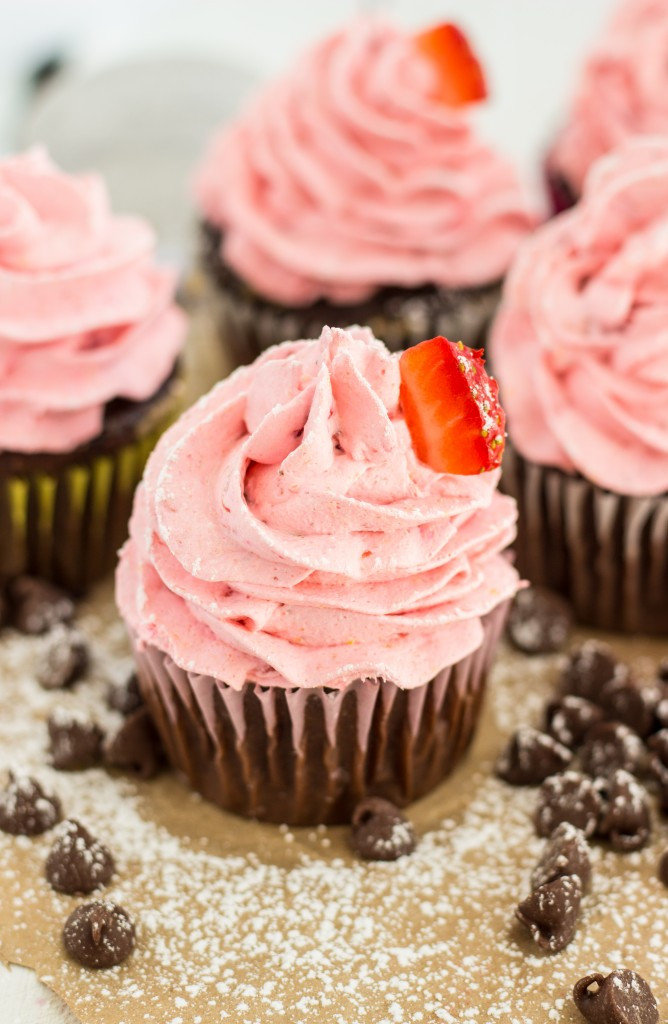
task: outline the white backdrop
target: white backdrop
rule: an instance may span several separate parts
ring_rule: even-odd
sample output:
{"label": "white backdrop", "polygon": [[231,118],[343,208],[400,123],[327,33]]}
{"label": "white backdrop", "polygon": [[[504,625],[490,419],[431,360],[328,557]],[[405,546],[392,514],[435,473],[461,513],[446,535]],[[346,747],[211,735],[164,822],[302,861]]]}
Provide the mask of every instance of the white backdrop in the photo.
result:
{"label": "white backdrop", "polygon": [[[278,72],[303,45],[356,11],[382,9],[408,26],[455,19],[468,31],[487,68],[493,99],[483,117],[485,130],[531,174],[556,125],[571,87],[574,68],[612,6],[612,0],[397,0],[386,2],[339,0],[112,0],[0,0],[0,152],[14,147],[25,96],[24,79],[31,65],[60,49],[72,57],[77,73],[88,74],[131,56],[151,55],[228,58],[247,67],[263,78]],[[13,1024],[57,1024],[70,1020],[25,971],[5,972],[0,968],[0,1002],[3,1021]]]}

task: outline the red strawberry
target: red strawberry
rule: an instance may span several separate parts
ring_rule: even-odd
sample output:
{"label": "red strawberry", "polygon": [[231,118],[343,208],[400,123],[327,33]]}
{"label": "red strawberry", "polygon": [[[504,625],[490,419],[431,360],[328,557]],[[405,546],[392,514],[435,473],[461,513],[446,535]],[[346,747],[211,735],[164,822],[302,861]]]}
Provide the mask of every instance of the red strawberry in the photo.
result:
{"label": "red strawberry", "polygon": [[465,35],[457,26],[451,23],[443,23],[418,35],[415,40],[421,52],[435,63],[439,76],[439,98],[446,104],[455,107],[484,99],[488,94],[483,70]]}
{"label": "red strawberry", "polygon": [[505,414],[498,400],[498,384],[485,372],[483,350],[474,350],[439,336],[408,349],[400,357],[401,388],[400,395],[404,415],[417,457],[438,472],[472,475],[500,466],[505,443]]}

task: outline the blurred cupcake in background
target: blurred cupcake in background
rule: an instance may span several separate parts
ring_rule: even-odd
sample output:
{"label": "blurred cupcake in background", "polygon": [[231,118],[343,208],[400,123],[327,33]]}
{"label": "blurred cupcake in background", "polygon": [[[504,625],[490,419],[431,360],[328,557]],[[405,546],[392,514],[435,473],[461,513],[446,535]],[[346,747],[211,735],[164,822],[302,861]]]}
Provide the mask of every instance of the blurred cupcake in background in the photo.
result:
{"label": "blurred cupcake in background", "polygon": [[490,348],[508,418],[510,446],[504,460],[504,487],[519,503],[518,569],[533,582],[562,592],[571,599],[581,622],[607,629],[664,634],[668,633],[668,138],[634,139],[598,162],[587,177],[580,204],[543,226],[525,246],[508,278],[499,314],[491,333]]}
{"label": "blurred cupcake in background", "polygon": [[395,351],[436,333],[480,344],[498,299],[500,283],[519,243],[532,228],[533,218],[513,167],[475,135],[469,109],[487,96],[483,71],[460,30],[446,23],[416,37],[384,21],[360,20],[332,35],[307,52],[283,78],[267,87],[239,119],[214,138],[196,176],[196,195],[204,231],[204,260],[217,293],[222,336],[238,359],[246,362],[268,346],[286,339],[317,336],[323,325],[367,324]]}
{"label": "blurred cupcake in background", "polygon": [[469,745],[477,722],[487,673],[519,577],[503,552],[515,534],[516,503],[496,490],[504,441],[504,416],[479,354],[439,337],[394,355],[364,327],[324,330],[318,339],[281,344],[220,383],[163,436],[148,464],[117,573],[117,601],[134,643],[141,689],[172,761],[209,800],[248,817],[295,824],[349,821],[355,804],[366,795],[384,796],[402,805],[435,787],[453,767]]}
{"label": "blurred cupcake in background", "polygon": [[588,170],[596,160],[632,136],[646,134],[668,135],[668,4],[663,0],[623,0],[601,38],[591,53],[580,74],[572,104],[547,161],[547,179],[554,211],[558,212],[571,206],[580,196]]}
{"label": "blurred cupcake in background", "polygon": [[180,387],[178,361],[185,337],[185,315],[173,304],[174,274],[153,265],[154,235],[144,220],[111,215],[104,183],[97,175],[67,175],[56,167],[43,149],[35,149],[0,161],[0,578],[28,571],[79,592],[114,566],[117,550],[126,535],[133,494],[150,449],[177,412]]}

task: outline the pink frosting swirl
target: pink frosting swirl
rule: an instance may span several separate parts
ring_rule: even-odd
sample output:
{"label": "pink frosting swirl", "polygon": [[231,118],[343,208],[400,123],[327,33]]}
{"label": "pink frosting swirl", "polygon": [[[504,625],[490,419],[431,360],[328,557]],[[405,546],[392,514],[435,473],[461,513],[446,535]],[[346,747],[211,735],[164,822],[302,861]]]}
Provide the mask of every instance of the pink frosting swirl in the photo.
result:
{"label": "pink frosting swirl", "polygon": [[215,138],[196,178],[196,193],[205,218],[224,229],[223,260],[263,296],[287,305],[304,305],[323,297],[337,303],[355,303],[387,285],[412,287],[430,283],[451,287],[487,284],[502,278],[522,237],[530,230],[533,220],[511,164],[476,139],[466,114],[446,106],[437,97],[438,76],[434,64],[420,53],[412,36],[378,20],[363,20],[329,37],[304,56],[287,76],[270,86],[236,123]]}
{"label": "pink frosting swirl", "polygon": [[283,343],[221,383],[167,432],[150,459],[144,481],[137,493],[128,544],[123,550],[117,578],[119,609],[140,642],[160,648],[185,670],[217,677],[238,690],[247,680],[286,687],[343,686],[355,679],[381,676],[407,689],[423,684],[482,644],[481,617],[517,590],[517,574],[500,552],[515,536],[515,502],[497,493],[498,472],[471,477],[440,475],[416,459],[399,405],[399,362],[367,329],[324,329],[320,340]]}
{"label": "pink frosting swirl", "polygon": [[153,265],[154,236],[146,223],[136,218],[111,216],[105,185],[98,176],[68,176],[55,167],[42,149],[0,161],[0,450],[28,452],[66,452],[97,436],[102,429],[105,405],[117,396],[137,401],[150,397],[169,376],[185,338],[184,314],[173,305],[174,275]]}
{"label": "pink frosting swirl", "polygon": [[492,352],[513,443],[527,459],[579,473],[604,488],[630,495],[654,495],[668,491],[668,139],[635,139],[596,164],[586,181],[583,197],[578,206],[547,224],[526,244],[508,280],[501,308],[492,333]]}
{"label": "pink frosting swirl", "polygon": [[664,0],[627,0],[621,5],[583,68],[567,123],[556,142],[550,158],[551,165],[562,174],[577,191],[581,191],[588,168],[602,155],[619,146],[631,136],[643,134],[668,135],[668,6]]}

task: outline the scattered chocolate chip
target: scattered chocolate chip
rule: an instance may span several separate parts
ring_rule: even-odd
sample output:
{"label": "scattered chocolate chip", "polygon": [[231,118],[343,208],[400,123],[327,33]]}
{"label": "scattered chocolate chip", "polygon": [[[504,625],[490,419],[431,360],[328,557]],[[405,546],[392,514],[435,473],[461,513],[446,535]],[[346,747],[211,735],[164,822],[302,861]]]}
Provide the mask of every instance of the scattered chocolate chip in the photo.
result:
{"label": "scattered chocolate chip", "polygon": [[668,813],[668,729],[662,729],[649,738],[648,743],[649,752],[648,767],[650,775],[654,778],[658,785],[659,791],[659,805],[663,813]]}
{"label": "scattered chocolate chip", "polygon": [[110,708],[126,716],[139,709],[142,705],[143,701],[139,688],[138,679],[137,675],[133,672],[125,682],[113,685],[110,688],[107,700]]}
{"label": "scattered chocolate chip", "polygon": [[63,928],[63,941],[67,952],[76,961],[84,967],[99,969],[109,968],[123,963],[135,948],[135,931],[134,926],[127,912],[117,904],[105,901],[94,901],[79,906],[70,914]]}
{"label": "scattered chocolate chip", "polygon": [[74,614],[74,605],[71,599],[64,591],[50,583],[30,576],[18,576],[9,583],[8,592],[13,625],[21,632],[32,635],[38,635],[46,632],[58,623],[71,621]]}
{"label": "scattered chocolate chip", "polygon": [[496,765],[496,774],[510,785],[538,785],[546,778],[564,769],[572,759],[572,752],[552,737],[529,726],[525,726],[517,729]]}
{"label": "scattered chocolate chip", "polygon": [[566,875],[542,885],[531,893],[516,909],[516,915],[519,921],[528,928],[534,941],[542,948],[550,952],[557,952],[570,943],[574,936],[581,904],[582,886],[580,878],[576,875]]}
{"label": "scattered chocolate chip", "polygon": [[655,721],[654,723],[655,729],[661,729],[668,728],[668,697],[663,696],[656,704],[654,710],[654,715]]}
{"label": "scattered chocolate chip", "polygon": [[659,1024],[659,1013],[656,1001],[647,982],[636,972],[626,969],[612,971],[607,977],[597,972],[582,979],[574,986],[573,995],[575,1005],[586,1020],[594,1024]]}
{"label": "scattered chocolate chip", "polygon": [[530,877],[533,891],[562,877],[574,875],[580,878],[583,890],[588,889],[591,879],[591,866],[588,843],[582,830],[567,822],[562,822],[551,834],[541,859]]}
{"label": "scattered chocolate chip", "polygon": [[381,798],[369,797],[359,803],[354,812],[351,825],[350,842],[354,851],[365,860],[378,861],[393,861],[415,850],[416,840],[412,825],[395,805]]}
{"label": "scattered chocolate chip", "polygon": [[115,735],[107,745],[105,753],[106,760],[109,766],[132,772],[142,779],[149,779],[157,775],[163,765],[163,753],[159,737],[146,708],[141,707],[126,718]]}
{"label": "scattered chocolate chip", "polygon": [[607,717],[618,722],[622,722],[640,736],[644,738],[649,734],[652,728],[654,719],[654,708],[656,701],[652,701],[651,691],[638,687],[631,679],[615,678],[605,684],[601,692],[599,702]]}
{"label": "scattered chocolate chip", "polygon": [[659,861],[658,870],[658,879],[668,888],[668,849],[662,855]]}
{"label": "scattered chocolate chip", "polygon": [[586,776],[573,771],[567,772],[549,777],[542,785],[539,791],[535,822],[538,834],[547,839],[561,822],[567,822],[580,829],[588,837],[594,834],[602,806],[601,796],[594,782]]}
{"label": "scattered chocolate chip", "polygon": [[79,680],[87,670],[89,659],[88,647],[83,637],[76,631],[63,624],[60,624],[47,635],[42,664],[38,667],[37,676],[38,681],[43,688],[48,690],[66,688]]}
{"label": "scattered chocolate chip", "polygon": [[47,722],[50,744],[49,749],[53,766],[60,771],[74,771],[87,769],[100,763],[102,759],[102,749],[103,733],[97,724],[83,715],[62,708],[51,715]]}
{"label": "scattered chocolate chip", "polygon": [[518,592],[513,603],[508,620],[507,630],[509,638],[514,646],[523,653],[531,655],[553,653],[562,649],[566,643],[572,628],[573,618],[570,606],[562,597],[543,587],[532,586]]}
{"label": "scattered chocolate chip", "polygon": [[46,794],[38,782],[30,777],[18,775],[10,771],[7,788],[0,792],[0,830],[15,835],[35,836],[41,834],[54,826],[61,818],[61,803],[55,796]]}
{"label": "scattered chocolate chip", "polygon": [[660,680],[664,682],[668,682],[668,657],[664,657],[660,662],[657,669],[657,675]]}
{"label": "scattered chocolate chip", "polygon": [[548,704],[546,710],[546,727],[548,732],[559,742],[572,749],[576,748],[581,744],[590,728],[594,725],[603,720],[603,711],[598,706],[584,698],[570,695],[566,695]]}
{"label": "scattered chocolate chip", "polygon": [[68,894],[87,894],[99,887],[108,883],[115,870],[114,860],[109,850],[90,834],[87,829],[76,820],[68,820],[64,823],[62,833],[56,840],[48,856],[45,869],[47,880],[56,891]]}
{"label": "scattered chocolate chip", "polygon": [[598,704],[604,685],[613,679],[627,679],[629,675],[628,667],[618,660],[608,645],[595,640],[588,640],[571,652],[562,674],[560,688],[562,693],[582,697]]}
{"label": "scattered chocolate chip", "polygon": [[638,736],[631,729],[619,722],[603,722],[591,727],[579,752],[582,769],[593,777],[605,777],[620,769],[633,773],[640,771],[644,764],[646,755],[645,748]]}
{"label": "scattered chocolate chip", "polygon": [[640,849],[648,843],[651,829],[650,809],[646,791],[633,775],[623,770],[617,770],[606,783],[603,791],[604,805],[598,828],[599,835],[608,839],[614,849],[619,852],[629,852]]}

